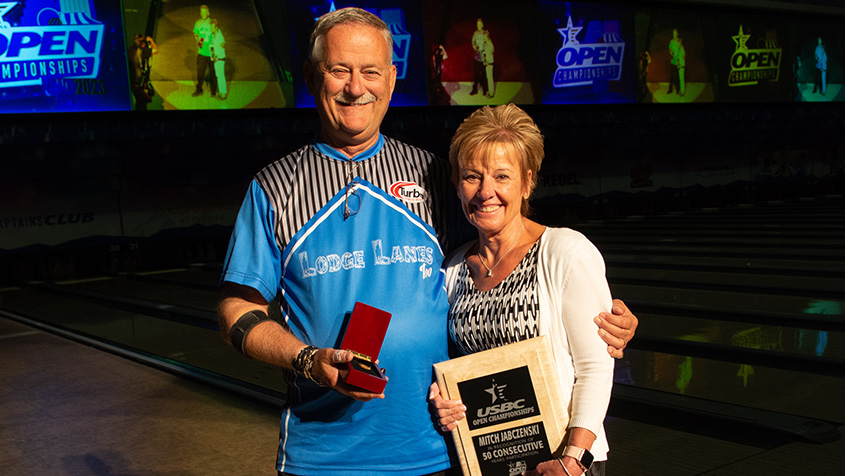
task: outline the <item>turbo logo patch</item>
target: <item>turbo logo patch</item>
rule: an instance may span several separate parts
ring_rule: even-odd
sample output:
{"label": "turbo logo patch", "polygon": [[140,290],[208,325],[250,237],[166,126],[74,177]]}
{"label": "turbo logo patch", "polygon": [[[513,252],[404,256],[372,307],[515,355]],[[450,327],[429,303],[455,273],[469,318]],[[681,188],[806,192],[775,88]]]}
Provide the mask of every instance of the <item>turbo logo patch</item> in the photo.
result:
{"label": "turbo logo patch", "polygon": [[413,182],[394,182],[389,189],[389,194],[398,199],[405,202],[414,203],[423,202],[427,200],[428,195],[424,188]]}

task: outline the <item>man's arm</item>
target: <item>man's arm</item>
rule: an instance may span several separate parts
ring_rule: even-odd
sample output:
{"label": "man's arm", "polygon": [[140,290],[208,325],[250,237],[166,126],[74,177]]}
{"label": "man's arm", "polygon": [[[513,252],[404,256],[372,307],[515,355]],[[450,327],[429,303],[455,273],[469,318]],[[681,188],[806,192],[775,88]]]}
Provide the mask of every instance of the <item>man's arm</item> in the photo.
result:
{"label": "man's arm", "polygon": [[611,356],[615,358],[622,358],[624,355],[624,349],[634,336],[638,323],[638,319],[628,308],[623,301],[617,299],[613,299],[612,313],[604,312],[595,317],[594,321],[599,327],[598,333],[601,337],[608,345],[607,349]]}
{"label": "man's arm", "polygon": [[[244,347],[250,357],[284,368],[292,369],[292,363],[299,349],[306,345],[277,323],[271,320],[265,320],[260,323],[246,336]],[[225,282],[223,290],[225,294],[218,305],[218,320],[222,337],[226,342],[231,344],[230,332],[233,327],[240,317],[251,311],[259,311],[267,315],[268,309],[268,304],[259,291],[249,287]]]}
{"label": "man's arm", "polygon": [[[249,357],[294,371],[293,362],[307,345],[274,320],[268,318],[256,325],[244,338],[244,350]],[[231,343],[230,333],[232,328],[241,317],[252,311],[260,311],[266,314],[268,310],[268,304],[259,291],[252,288],[227,282],[223,287],[223,296],[218,307],[218,320],[222,337],[226,342]],[[320,348],[313,356],[312,376],[318,381],[340,393],[365,402],[375,398],[384,398],[384,394],[378,394],[367,392],[344,383],[342,378],[346,371],[341,369],[340,365],[351,361],[354,355],[346,351],[327,348]]]}

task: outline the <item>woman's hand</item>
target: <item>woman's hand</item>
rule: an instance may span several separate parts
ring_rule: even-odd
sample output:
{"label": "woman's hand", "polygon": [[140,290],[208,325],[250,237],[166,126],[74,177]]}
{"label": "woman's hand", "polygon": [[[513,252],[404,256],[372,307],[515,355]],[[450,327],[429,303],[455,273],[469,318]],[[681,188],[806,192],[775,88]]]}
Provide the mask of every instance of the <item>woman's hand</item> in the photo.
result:
{"label": "woman's hand", "polygon": [[431,413],[436,426],[439,426],[440,430],[444,432],[453,430],[457,426],[457,422],[466,417],[466,408],[460,400],[447,400],[442,397],[438,384],[435,382],[430,386],[428,399]]}
{"label": "woman's hand", "polygon": [[523,474],[526,476],[549,475],[556,476],[581,476],[584,472],[573,457],[565,457],[564,458],[547,461],[539,464],[536,469],[527,471]]}

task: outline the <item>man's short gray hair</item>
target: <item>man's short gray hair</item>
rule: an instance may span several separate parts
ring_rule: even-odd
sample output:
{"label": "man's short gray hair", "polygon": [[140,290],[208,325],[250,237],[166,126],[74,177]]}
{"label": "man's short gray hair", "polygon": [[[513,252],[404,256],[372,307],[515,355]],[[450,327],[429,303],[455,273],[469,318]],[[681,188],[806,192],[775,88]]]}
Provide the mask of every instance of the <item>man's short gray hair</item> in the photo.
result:
{"label": "man's short gray hair", "polygon": [[375,15],[362,9],[353,7],[349,7],[336,10],[323,15],[318,20],[313,29],[310,37],[309,50],[309,58],[312,63],[316,63],[324,59],[325,53],[323,49],[324,45],[325,37],[329,30],[339,25],[350,24],[357,24],[370,26],[375,28],[382,32],[387,42],[390,57],[387,61],[392,62],[392,54],[393,44],[392,35],[387,25],[382,19]]}

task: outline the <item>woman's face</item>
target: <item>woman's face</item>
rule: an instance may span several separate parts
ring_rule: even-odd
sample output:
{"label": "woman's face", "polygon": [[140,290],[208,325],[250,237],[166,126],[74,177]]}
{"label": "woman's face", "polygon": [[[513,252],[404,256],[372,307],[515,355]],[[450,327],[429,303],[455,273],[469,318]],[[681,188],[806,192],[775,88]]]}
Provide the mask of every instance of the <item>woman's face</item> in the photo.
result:
{"label": "woman's face", "polygon": [[521,207],[523,199],[527,199],[530,194],[529,185],[531,177],[531,171],[524,177],[521,171],[521,156],[510,144],[493,144],[490,148],[477,152],[465,167],[459,169],[458,192],[464,214],[473,226],[486,235],[494,235],[504,231],[513,222],[521,218]]}

